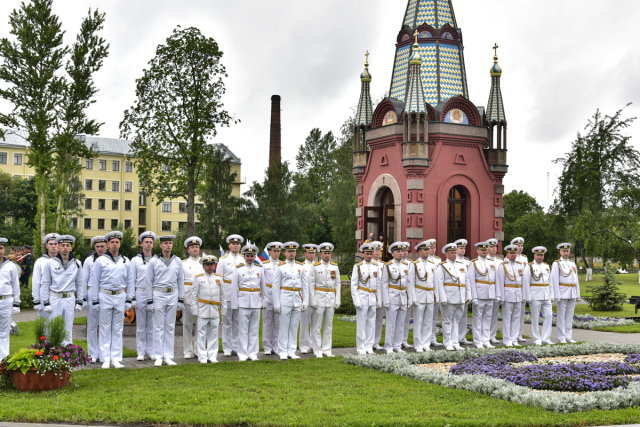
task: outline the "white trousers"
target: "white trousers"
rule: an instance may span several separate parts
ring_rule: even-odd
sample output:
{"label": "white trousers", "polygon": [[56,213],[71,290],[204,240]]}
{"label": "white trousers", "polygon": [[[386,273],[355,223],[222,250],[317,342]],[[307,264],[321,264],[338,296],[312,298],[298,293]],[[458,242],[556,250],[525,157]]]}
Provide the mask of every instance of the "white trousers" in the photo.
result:
{"label": "white trousers", "polygon": [[108,295],[100,292],[98,296],[99,304],[99,335],[100,357],[101,361],[122,361],[123,345],[123,335],[124,313],[126,297],[126,293],[122,293],[117,295]]}
{"label": "white trousers", "polygon": [[458,324],[458,340],[461,341],[466,339],[467,330],[468,308],[469,303],[467,301],[464,305],[463,310],[463,314]]}
{"label": "white trousers", "polygon": [[503,303],[499,302],[501,301],[496,300],[493,305],[491,317],[490,335],[490,339],[491,339],[495,340],[496,338],[498,327],[498,321],[500,309]]}
{"label": "white trousers", "polygon": [[[521,316],[520,320],[519,333],[518,338],[522,339],[523,338],[522,334],[524,329],[524,325],[526,306],[526,301],[524,302],[522,302],[521,311]],[[531,306],[530,309],[531,311]]]}
{"label": "white trousers", "polygon": [[443,313],[442,329],[443,335],[443,345],[448,346],[452,346],[459,343],[459,339],[458,335],[459,331],[459,322],[464,318],[464,308],[465,304],[456,304],[448,303],[444,306],[440,306]]}
{"label": "white trousers", "polygon": [[473,341],[474,345],[479,346],[490,343],[491,333],[491,325],[493,309],[495,300],[491,299],[478,299],[478,304],[473,304],[472,308],[473,314],[472,321]]}
{"label": "white trousers", "polygon": [[197,345],[197,356],[199,361],[216,361],[219,347],[218,333],[220,320],[218,313],[215,313],[213,318],[207,318],[197,317],[196,329],[197,329],[196,339]]}
{"label": "white trousers", "polygon": [[401,347],[404,329],[404,323],[407,313],[407,306],[391,304],[389,308],[386,311],[386,319],[385,342],[384,348],[388,351],[393,349],[397,350],[401,349]]}
{"label": "white trousers", "polygon": [[311,319],[312,325],[311,334],[312,346],[313,352],[317,355],[321,353],[330,353],[332,348],[332,330],[334,311],[334,306],[329,307],[317,307],[312,310],[312,315]]}
{"label": "white trousers", "polygon": [[363,306],[360,308],[356,308],[356,324],[357,328],[356,333],[356,351],[360,354],[373,350],[376,321],[376,306]]}
{"label": "white trousers", "polygon": [[160,358],[169,359],[174,359],[174,353],[175,327],[178,295],[177,290],[169,293],[153,290],[153,304],[154,308],[153,315],[153,325],[154,329],[153,336],[153,351],[152,358],[156,359]]}
{"label": "white trousers", "polygon": [[238,343],[237,352],[239,359],[244,360],[250,357],[257,357],[259,346],[258,344],[260,312],[260,308],[238,308],[238,336],[237,341]]}
{"label": "white trousers", "polygon": [[281,357],[294,355],[296,350],[298,327],[300,323],[300,318],[301,308],[299,307],[281,306],[278,345],[278,352]]}
{"label": "white trousers", "polygon": [[223,351],[225,355],[230,355],[233,351],[237,352],[238,342],[237,344],[238,330],[238,311],[236,308],[235,310],[228,307],[224,316],[223,317],[223,329],[222,337]]}
{"label": "white trousers", "polygon": [[382,336],[382,327],[383,321],[386,315],[386,309],[383,307],[379,307],[376,309],[375,326],[374,344],[379,346]]}
{"label": "white trousers", "polygon": [[10,345],[10,334],[12,318],[12,311],[14,298],[12,297],[0,300],[0,360],[7,356],[9,353]]}
{"label": "white trousers", "polygon": [[442,310],[440,304],[435,304],[434,307],[432,318],[433,320],[432,325],[431,344],[433,345],[437,344],[437,332],[436,334],[437,324],[438,312],[440,312],[442,321],[444,319],[444,315]]}
{"label": "white trousers", "polygon": [[88,353],[94,362],[102,359],[100,357],[99,334],[99,306],[93,306],[91,301],[88,301],[87,310],[87,341]]}
{"label": "white trousers", "polygon": [[559,299],[557,305],[557,320],[556,325],[557,333],[557,337],[560,341],[573,339],[572,334],[573,319],[576,301],[575,299]]}
{"label": "white trousers", "polygon": [[502,326],[503,342],[506,346],[512,344],[517,341],[520,325],[520,321],[522,306],[521,302],[503,302],[502,316],[503,328]]}
{"label": "white trousers", "polygon": [[[533,300],[529,303],[531,311],[531,330],[534,342],[546,341],[550,340],[552,328],[552,305],[550,301],[544,300]],[[543,320],[542,331],[540,327],[539,320],[542,314]]]}
{"label": "white trousers", "polygon": [[266,308],[262,310],[263,325],[262,334],[263,348],[265,352],[278,352],[278,336],[280,315],[274,311],[272,304],[268,304]]}
{"label": "white trousers", "polygon": [[185,305],[185,307],[182,311],[182,315],[181,319],[183,326],[183,351],[185,357],[189,356],[193,357],[196,353],[196,341],[195,337],[197,316],[195,316],[191,313],[190,306]]}
{"label": "white trousers", "polygon": [[136,347],[138,356],[147,356],[151,357],[153,353],[153,313],[148,310],[148,305],[145,297],[140,297],[136,296]]}
{"label": "white trousers", "polygon": [[435,307],[435,303],[418,303],[418,305],[413,307],[414,316],[413,339],[414,347],[417,349],[429,349],[432,335],[434,322],[433,321],[433,314]]}
{"label": "white trousers", "polygon": [[71,296],[67,298],[60,298],[51,294],[50,299],[50,304],[52,311],[50,314],[50,319],[60,316],[64,317],[65,325],[65,329],[68,334],[65,340],[63,340],[63,346],[72,343],[73,336],[72,335],[74,318],[75,296]]}
{"label": "white trousers", "polygon": [[313,309],[309,308],[300,314],[300,324],[299,347],[302,352],[307,352],[312,349],[313,343],[311,337],[311,329]]}
{"label": "white trousers", "polygon": [[408,344],[408,338],[409,332],[411,328],[411,319],[414,318],[414,334],[413,341],[415,345],[415,316],[414,307],[415,306],[411,305],[409,307],[408,305],[407,313],[405,317],[404,325],[403,330],[403,343]]}

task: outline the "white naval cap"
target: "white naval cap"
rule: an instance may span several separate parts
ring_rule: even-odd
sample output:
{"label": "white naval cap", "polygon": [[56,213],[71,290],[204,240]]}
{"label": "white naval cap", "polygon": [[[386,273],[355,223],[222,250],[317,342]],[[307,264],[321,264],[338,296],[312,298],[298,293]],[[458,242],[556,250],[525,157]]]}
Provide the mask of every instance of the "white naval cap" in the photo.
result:
{"label": "white naval cap", "polygon": [[453,242],[456,246],[461,247],[465,247],[468,245],[468,241],[465,239],[459,239],[454,242]]}
{"label": "white naval cap", "polygon": [[523,237],[515,237],[517,238],[513,238],[510,243],[513,245],[513,244],[522,245],[524,244],[525,240]]}
{"label": "white naval cap", "polygon": [[543,246],[537,246],[533,248],[532,251],[535,254],[544,254],[547,252],[547,248]]}
{"label": "white naval cap", "polygon": [[333,252],[335,248],[335,247],[332,243],[326,242],[324,242],[318,245],[318,250],[321,252]]}
{"label": "white naval cap", "polygon": [[106,236],[96,236],[92,238],[91,237],[90,244],[92,247],[97,243],[106,243],[107,241]]}
{"label": "white naval cap", "polygon": [[240,244],[244,242],[244,238],[241,235],[237,234],[231,234],[226,238],[226,242],[229,243],[238,243]]}
{"label": "white naval cap", "polygon": [[494,238],[491,238],[486,241],[490,247],[494,247],[498,245],[498,239]]}
{"label": "white naval cap", "polygon": [[43,237],[42,242],[44,244],[46,244],[48,241],[53,240],[55,241],[60,235],[57,233],[49,233]]}
{"label": "white naval cap", "polygon": [[8,243],[8,239],[3,237],[0,237],[0,246],[3,246],[7,244]]}
{"label": "white naval cap", "polygon": [[383,245],[384,244],[380,241],[374,241],[369,243],[371,244],[373,249],[377,248],[378,250],[382,249]]}
{"label": "white naval cap", "polygon": [[442,247],[441,251],[444,255],[445,254],[450,251],[456,251],[458,246],[455,242],[453,243],[448,243]]}
{"label": "white naval cap", "polygon": [[200,264],[204,265],[205,264],[213,264],[217,263],[218,259],[216,256],[212,255],[207,255],[205,256],[200,258]]}
{"label": "white naval cap", "polygon": [[437,243],[437,240],[435,238],[432,238],[425,240],[425,243],[430,247],[436,247]]}
{"label": "white naval cap", "polygon": [[115,230],[117,231],[112,231],[106,234],[105,237],[108,243],[110,240],[117,239],[122,240],[123,236],[123,233],[120,231]]}
{"label": "white naval cap", "polygon": [[195,236],[192,236],[185,239],[184,243],[184,247],[187,248],[192,245],[197,245],[201,246],[202,245],[202,241],[199,237]]}
{"label": "white naval cap", "polygon": [[482,242],[479,242],[475,243],[476,248],[481,249],[488,249],[489,245],[490,244],[486,241]]}
{"label": "white naval cap", "polygon": [[363,252],[372,252],[375,250],[375,246],[374,244],[370,242],[371,243],[363,243],[360,247],[360,251]]}
{"label": "white naval cap", "polygon": [[267,244],[267,250],[281,250],[284,244],[283,243],[278,241],[274,241]]}
{"label": "white naval cap", "polygon": [[258,253],[258,249],[255,245],[251,244],[247,244],[241,248],[241,254],[245,255],[246,254],[256,254]]}
{"label": "white naval cap", "polygon": [[424,240],[426,241],[423,241],[414,246],[414,250],[418,251],[421,249],[428,249],[431,245],[429,244],[429,240]]}
{"label": "white naval cap", "polygon": [[572,244],[567,242],[563,243],[561,243],[557,245],[557,249],[570,249],[572,248]]}
{"label": "white naval cap", "polygon": [[288,241],[290,242],[285,242],[283,246],[285,250],[296,250],[299,248],[299,244],[297,242],[293,241]]}
{"label": "white naval cap", "polygon": [[396,250],[400,250],[403,251],[408,249],[408,245],[406,242],[399,241],[392,243],[389,247],[388,252],[391,253]]}
{"label": "white naval cap", "polygon": [[56,242],[59,243],[71,243],[71,244],[75,243],[76,240],[74,236],[70,235],[61,235],[56,238]]}
{"label": "white naval cap", "polygon": [[318,245],[311,243],[306,243],[308,244],[303,244],[302,247],[303,248],[305,252],[310,252],[315,253],[318,249]]}
{"label": "white naval cap", "polygon": [[519,246],[515,244],[511,244],[509,245],[508,245],[504,248],[505,252],[510,253],[517,253],[519,250]]}
{"label": "white naval cap", "polygon": [[160,241],[161,242],[166,242],[170,241],[172,242],[175,240],[176,236],[174,235],[163,235],[158,237],[158,238]]}
{"label": "white naval cap", "polygon": [[140,243],[146,238],[151,238],[155,243],[155,241],[158,237],[157,236],[154,232],[150,231],[145,231],[141,233],[138,238],[138,242]]}

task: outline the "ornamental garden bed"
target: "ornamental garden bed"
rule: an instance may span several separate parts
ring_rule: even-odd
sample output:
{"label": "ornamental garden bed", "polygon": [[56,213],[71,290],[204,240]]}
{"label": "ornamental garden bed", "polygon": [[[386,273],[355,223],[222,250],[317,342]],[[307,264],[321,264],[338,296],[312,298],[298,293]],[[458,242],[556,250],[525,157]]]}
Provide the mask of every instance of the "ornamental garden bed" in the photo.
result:
{"label": "ornamental garden bed", "polygon": [[493,397],[559,412],[571,412],[598,409],[606,410],[640,405],[640,344],[615,344],[599,343],[595,344],[574,344],[538,347],[526,347],[516,350],[503,348],[479,350],[472,349],[462,352],[433,351],[426,353],[408,353],[384,355],[345,355],[345,363],[367,367],[448,387],[468,390],[489,395]]}

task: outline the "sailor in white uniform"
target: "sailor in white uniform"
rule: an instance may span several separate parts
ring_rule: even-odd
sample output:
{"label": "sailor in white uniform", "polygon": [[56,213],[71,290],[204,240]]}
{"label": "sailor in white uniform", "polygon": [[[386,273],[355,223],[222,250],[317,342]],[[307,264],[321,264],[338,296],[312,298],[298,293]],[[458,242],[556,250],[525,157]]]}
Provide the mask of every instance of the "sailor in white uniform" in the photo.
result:
{"label": "sailor in white uniform", "polygon": [[223,355],[228,357],[237,352],[238,322],[238,311],[231,308],[231,303],[230,298],[232,291],[231,283],[232,275],[237,265],[244,261],[240,251],[244,238],[237,234],[227,236],[226,241],[228,245],[229,252],[220,258],[215,274],[222,278],[225,298],[227,298],[226,303],[226,308],[223,312],[222,337]]}
{"label": "sailor in white uniform", "polygon": [[[464,305],[463,312],[464,313],[463,317],[460,321],[458,327],[459,327],[458,334],[459,344],[471,344],[471,342],[466,339],[466,336],[468,328],[468,307],[469,305],[467,301]],[[463,263],[465,267],[465,275],[470,265],[471,261],[466,255],[466,248],[469,242],[465,239],[459,239],[454,242],[457,246],[457,260]]]}
{"label": "sailor in white uniform", "polygon": [[197,356],[200,363],[205,364],[208,362],[217,363],[218,345],[218,333],[220,321],[220,310],[224,301],[222,279],[214,274],[217,258],[210,255],[199,259],[203,267],[203,273],[196,274],[193,281],[192,296],[193,300],[191,306],[192,313],[197,319]]}
{"label": "sailor in white uniform", "polygon": [[[312,349],[311,329],[312,325],[311,319],[315,308],[309,307],[305,311],[301,313],[299,340],[299,346],[301,354],[309,353]],[[305,257],[303,269],[308,281],[313,266],[316,261],[317,245],[312,243],[302,244],[304,257]]]}
{"label": "sailor in white uniform", "polygon": [[406,247],[404,242],[395,242],[389,246],[389,251],[392,255],[393,259],[385,264],[382,274],[382,289],[383,303],[386,309],[386,320],[385,343],[384,347],[387,353],[395,352],[404,352],[401,348],[404,330],[404,323],[408,307],[413,304],[413,295],[409,292],[408,285],[409,262],[403,260]]}
{"label": "sailor in white uniform", "polygon": [[[516,261],[521,263],[525,268],[528,263],[527,255],[523,253],[524,245],[525,241],[523,237],[517,237],[511,240],[511,244],[518,246],[518,253],[516,259]],[[525,342],[527,341],[522,335],[524,328],[524,321],[527,301],[523,300],[522,303],[521,315],[519,333],[517,340],[520,342]]]}
{"label": "sailor in white uniform", "polygon": [[[49,319],[49,313],[44,311],[44,309],[41,289],[42,275],[45,266],[48,262],[49,259],[55,257],[58,252],[58,245],[56,240],[59,234],[55,233],[49,233],[42,238],[42,242],[45,247],[45,252],[34,264],[32,274],[32,295],[34,304],[34,308],[38,313],[38,315]],[[96,333],[96,348],[97,346],[97,331]]]}
{"label": "sailor in white uniform", "polygon": [[[498,328],[498,321],[501,304],[499,297],[494,302],[491,315],[490,338],[490,344],[494,345],[499,343],[500,341],[496,339],[497,332]],[[486,241],[489,245],[488,250],[487,261],[493,263],[497,272],[503,260],[497,254],[499,241],[495,238],[491,238]]]}
{"label": "sailor in white uniform", "polygon": [[152,250],[157,237],[155,233],[150,231],[145,231],[139,235],[138,240],[141,252],[132,258],[129,264],[130,271],[129,278],[135,291],[136,334],[137,361],[145,361],[145,357],[152,358],[153,352],[153,312],[148,309],[148,301],[152,299],[152,295],[147,294],[146,281],[146,273],[148,265],[153,256]]}
{"label": "sailor in white uniform", "polygon": [[191,294],[193,280],[196,274],[201,274],[203,270],[200,260],[200,249],[203,241],[197,236],[193,236],[188,238],[183,242],[189,256],[187,259],[183,260],[185,293],[185,309],[182,316],[183,332],[183,350],[184,358],[187,359],[195,357],[196,349],[196,345],[195,334],[196,330],[195,326],[197,318],[193,317],[191,308],[193,301]]}
{"label": "sailor in white uniform", "polygon": [[[376,312],[375,328],[374,343],[373,350],[382,350],[383,348],[380,344],[382,336],[382,327],[386,314],[386,310],[383,304],[382,300],[380,300],[380,305],[377,307]],[[378,269],[379,285],[381,288],[382,272],[385,264],[382,258],[383,243],[379,241],[370,242],[374,251],[372,257],[373,262],[377,263]]]}
{"label": "sailor in white uniform", "polygon": [[416,245],[414,249],[418,252],[419,258],[413,262],[413,264],[409,270],[409,276],[408,280],[410,292],[413,292],[413,308],[414,316],[413,341],[416,352],[430,351],[430,347],[432,332],[434,328],[433,313],[435,307],[438,299],[434,283],[434,269],[436,265],[429,259],[429,249],[430,241],[424,241]]}
{"label": "sailor in white uniform", "polygon": [[479,258],[472,260],[467,273],[472,295],[473,313],[472,326],[473,334],[473,342],[476,348],[491,348],[495,347],[490,343],[490,332],[493,307],[496,300],[500,298],[496,284],[496,277],[497,269],[495,263],[487,258],[489,244],[486,242],[479,242],[475,244]]}
{"label": "sailor in white uniform", "polygon": [[[534,261],[528,264],[525,268],[523,280],[524,299],[529,303],[531,310],[531,329],[534,345],[551,344],[552,318],[552,301],[554,298],[554,291],[549,279],[550,273],[550,268],[548,264],[543,261],[547,250],[544,246],[537,246],[532,249],[534,256]],[[543,319],[542,331],[541,331],[539,322],[541,316]]]}
{"label": "sailor in white uniform", "polygon": [[354,265],[351,277],[351,290],[352,300],[356,309],[357,320],[356,343],[356,349],[358,354],[373,354],[373,350],[375,330],[376,309],[382,305],[382,299],[380,283],[380,270],[377,262],[373,260],[374,244],[370,243],[365,243],[361,245],[360,250],[363,254],[363,261]]}
{"label": "sailor in white uniform", "polygon": [[266,297],[267,303],[266,308],[262,310],[263,326],[262,334],[263,342],[264,355],[275,354],[278,352],[279,314],[275,313],[273,305],[273,300],[272,291],[275,274],[283,244],[283,243],[275,241],[267,244],[267,250],[269,255],[269,259],[262,262],[266,284]]}
{"label": "sailor in white uniform", "polygon": [[20,313],[20,286],[18,273],[13,262],[5,257],[6,252],[5,248],[8,242],[8,238],[0,237],[0,361],[9,354],[9,346],[12,315]]}
{"label": "sailor in white uniform", "polygon": [[572,336],[573,319],[576,301],[580,296],[580,291],[577,268],[575,263],[569,258],[571,251],[572,243],[562,243],[557,246],[560,252],[560,259],[553,262],[550,275],[550,282],[554,291],[554,296],[557,301],[557,323],[556,328],[558,343],[574,343],[575,341]]}
{"label": "sailor in white uniform", "polygon": [[[99,305],[94,305],[89,300],[86,305],[87,309],[87,341],[88,353],[94,362],[100,361],[99,332]],[[89,296],[91,282],[95,261],[107,251],[107,241],[105,236],[95,236],[90,240],[91,245],[94,249],[94,253],[85,259],[82,267],[84,283],[84,294]]]}
{"label": "sailor in white uniform", "polygon": [[523,297],[522,286],[522,279],[524,272],[524,267],[521,263],[516,261],[518,245],[509,245],[504,248],[507,254],[507,259],[501,263],[498,269],[496,280],[503,308],[503,342],[506,347],[519,346],[517,338],[519,333],[522,304]]}
{"label": "sailor in white uniform", "polygon": [[337,263],[330,260],[335,246],[327,241],[318,245],[321,261],[314,263],[309,276],[309,284],[310,306],[313,310],[311,335],[313,352],[317,358],[328,357],[333,357],[332,351],[332,332],[334,311],[340,307],[341,284],[339,268]]}

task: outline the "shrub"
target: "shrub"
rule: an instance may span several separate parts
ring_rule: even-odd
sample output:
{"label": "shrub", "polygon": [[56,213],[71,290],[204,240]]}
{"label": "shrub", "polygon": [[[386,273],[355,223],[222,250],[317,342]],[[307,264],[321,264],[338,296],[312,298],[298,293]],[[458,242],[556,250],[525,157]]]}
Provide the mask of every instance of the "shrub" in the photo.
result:
{"label": "shrub", "polygon": [[620,292],[618,287],[621,283],[616,280],[613,268],[607,262],[603,277],[603,283],[595,285],[591,285],[587,286],[587,291],[590,295],[584,297],[592,310],[601,311],[620,311],[623,309],[623,305],[627,297],[624,293]]}

